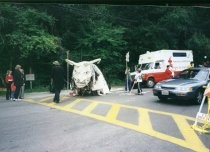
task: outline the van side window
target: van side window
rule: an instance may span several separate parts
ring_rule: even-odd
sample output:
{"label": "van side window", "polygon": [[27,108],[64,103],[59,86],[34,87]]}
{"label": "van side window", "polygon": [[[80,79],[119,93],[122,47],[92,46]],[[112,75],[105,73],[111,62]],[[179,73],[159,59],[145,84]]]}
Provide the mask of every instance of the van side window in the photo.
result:
{"label": "van side window", "polygon": [[160,63],[155,63],[155,69],[160,69]]}
{"label": "van side window", "polygon": [[158,60],[160,61],[156,61],[154,68],[155,69],[160,69],[164,67],[163,60]]}
{"label": "van side window", "polygon": [[186,57],[188,55],[184,52],[185,53],[181,52],[174,52],[173,55],[173,57]]}

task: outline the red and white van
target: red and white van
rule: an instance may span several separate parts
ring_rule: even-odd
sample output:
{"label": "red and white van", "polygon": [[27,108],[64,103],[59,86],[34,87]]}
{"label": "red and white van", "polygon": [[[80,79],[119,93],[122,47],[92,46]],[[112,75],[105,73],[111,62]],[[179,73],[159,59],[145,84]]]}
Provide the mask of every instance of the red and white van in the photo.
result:
{"label": "red and white van", "polygon": [[171,65],[174,76],[175,75],[179,72],[187,68],[193,60],[193,55],[192,50],[159,50],[157,51],[151,52],[147,51],[146,53],[139,56],[139,62],[138,62],[142,71],[143,82],[145,82],[147,86],[148,87],[152,87],[158,82],[163,80],[168,79],[168,77],[165,73],[165,71],[167,67],[167,65]]}

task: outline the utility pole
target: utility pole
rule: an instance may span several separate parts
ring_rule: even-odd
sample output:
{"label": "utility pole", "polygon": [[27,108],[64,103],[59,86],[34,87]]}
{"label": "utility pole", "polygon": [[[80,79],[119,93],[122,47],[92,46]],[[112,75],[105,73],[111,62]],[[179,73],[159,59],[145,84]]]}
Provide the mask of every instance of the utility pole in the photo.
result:
{"label": "utility pole", "polygon": [[[67,62],[67,90],[69,90],[69,64]],[[67,59],[69,59],[69,51],[66,51],[67,55]]]}

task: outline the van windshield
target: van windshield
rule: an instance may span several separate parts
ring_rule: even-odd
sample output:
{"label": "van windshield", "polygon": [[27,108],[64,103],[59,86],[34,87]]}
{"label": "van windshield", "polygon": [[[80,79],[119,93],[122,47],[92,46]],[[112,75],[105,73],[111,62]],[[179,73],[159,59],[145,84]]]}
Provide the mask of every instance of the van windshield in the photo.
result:
{"label": "van windshield", "polygon": [[148,63],[142,64],[141,69],[143,70],[147,70],[152,68],[153,64],[152,62],[150,63]]}

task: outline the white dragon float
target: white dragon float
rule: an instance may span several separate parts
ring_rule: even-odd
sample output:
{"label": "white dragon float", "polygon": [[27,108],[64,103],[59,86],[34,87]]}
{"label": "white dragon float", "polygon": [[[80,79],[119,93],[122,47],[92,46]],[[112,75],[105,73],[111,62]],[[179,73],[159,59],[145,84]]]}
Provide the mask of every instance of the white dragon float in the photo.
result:
{"label": "white dragon float", "polygon": [[92,94],[96,93],[99,95],[110,93],[107,83],[101,71],[94,63],[98,63],[102,60],[99,58],[91,61],[85,61],[79,62],[77,63],[68,59],[65,59],[66,62],[71,65],[74,66],[72,75],[72,79],[73,83],[72,82],[73,90],[75,90],[77,95]]}

